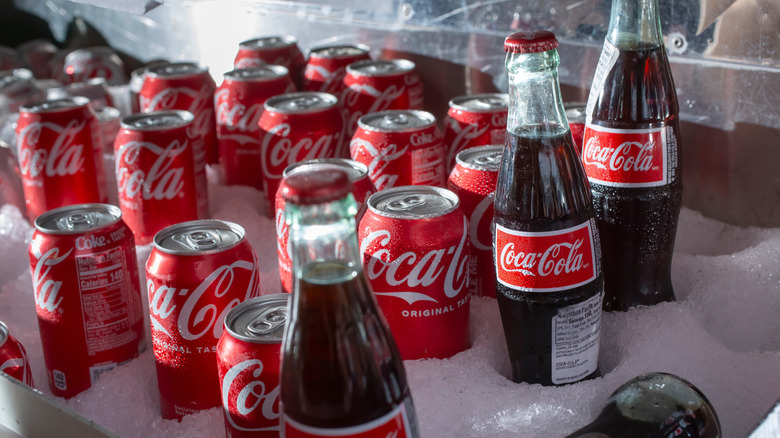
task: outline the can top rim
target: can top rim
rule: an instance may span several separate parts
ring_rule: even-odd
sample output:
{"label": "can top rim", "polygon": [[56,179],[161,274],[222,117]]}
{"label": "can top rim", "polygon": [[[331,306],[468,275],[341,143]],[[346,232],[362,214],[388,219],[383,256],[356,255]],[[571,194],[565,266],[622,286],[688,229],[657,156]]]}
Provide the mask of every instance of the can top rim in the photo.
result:
{"label": "can top rim", "polygon": [[[153,239],[154,248],[164,253],[174,255],[196,256],[220,253],[231,249],[239,245],[245,241],[245,229],[241,226],[235,223],[223,220],[213,219],[203,219],[178,223],[167,227],[156,233]],[[229,245],[201,251],[189,251],[166,248],[162,244],[166,239],[182,231],[189,229],[190,230],[203,229],[206,228],[227,231],[232,231],[238,235],[238,239]]]}
{"label": "can top rim", "polygon": [[[289,71],[287,68],[281,65],[275,65],[266,64],[262,65],[249,67],[237,68],[224,73],[223,76],[224,80],[243,82],[260,82],[277,79],[288,75]],[[263,70],[270,71],[274,75],[264,76],[243,76],[239,74],[243,72],[261,71]]]}
{"label": "can top rim", "polygon": [[[338,103],[338,98],[332,94],[323,92],[303,91],[299,92],[287,93],[274,96],[266,100],[264,104],[264,111],[267,111],[284,114],[304,114],[321,112],[335,107]],[[292,99],[306,96],[316,96],[327,105],[321,106],[316,106],[299,110],[283,108],[276,106],[278,103]]]}
{"label": "can top rim", "polygon": [[[508,108],[509,98],[507,93],[481,93],[483,94],[464,95],[458,96],[450,100],[448,104],[450,108],[460,110],[476,113],[486,113],[506,111]],[[465,102],[475,100],[482,98],[495,98],[504,102],[504,106],[485,108],[474,108],[465,106]]]}
{"label": "can top rim", "polygon": [[[444,216],[457,210],[460,206],[460,201],[457,195],[453,192],[447,189],[433,186],[415,185],[395,187],[379,191],[370,196],[367,203],[369,209],[375,214],[380,216],[394,219],[409,220],[430,219]],[[426,194],[440,196],[450,201],[452,205],[446,209],[427,214],[396,213],[379,209],[378,204],[383,200],[403,193],[416,194]]]}
{"label": "can top rim", "polygon": [[[414,70],[415,68],[415,63],[409,60],[403,59],[395,59],[391,60],[369,60],[357,61],[348,65],[346,69],[347,73],[354,76],[376,77],[385,76],[396,76],[406,74]],[[363,66],[372,64],[393,64],[399,68],[397,70],[378,72],[377,71],[369,72],[361,70]]]}
{"label": "can top rim", "polygon": [[[158,78],[162,77],[167,78],[177,78],[188,77],[209,72],[207,67],[194,62],[177,62],[175,63],[169,63],[147,68],[146,76],[154,78]],[[166,69],[170,69],[183,68],[185,71],[163,71]]]}
{"label": "can top rim", "polygon": [[499,171],[500,162],[496,166],[474,163],[475,162],[466,161],[472,156],[490,152],[502,152],[504,146],[499,144],[493,144],[491,145],[478,146],[466,149],[460,152],[456,156],[456,161],[457,165],[470,169],[484,171],[495,172]]}
{"label": "can top rim", "polygon": [[[122,129],[127,129],[135,131],[154,131],[170,129],[188,125],[194,120],[194,116],[191,112],[183,110],[166,110],[162,111],[156,111],[145,113],[137,113],[123,118],[120,125]],[[167,116],[176,118],[182,122],[174,125],[153,125],[141,127],[132,125],[130,124],[136,121],[160,116]]]}
{"label": "can top rim", "polygon": [[[436,119],[434,115],[428,111],[407,109],[405,110],[388,110],[366,114],[358,119],[358,128],[368,131],[390,133],[411,132],[426,129],[436,124]],[[369,124],[372,120],[380,119],[388,115],[394,114],[398,115],[409,114],[426,123],[418,126],[405,127],[402,129],[396,129],[373,126]]]}
{"label": "can top rim", "polygon": [[[224,323],[225,330],[234,338],[246,342],[256,344],[276,344],[282,341],[284,331],[284,327],[288,320],[288,315],[289,301],[292,295],[284,293],[278,293],[252,298],[241,303],[229,311],[225,318]],[[281,310],[283,303],[284,307],[284,319],[276,322],[280,322],[280,324],[271,324],[265,332],[261,330],[254,332],[248,326],[246,330],[242,330],[237,327],[240,320],[244,320],[248,313],[255,312],[259,309],[272,312]],[[248,323],[252,322],[258,317],[264,315],[261,313],[254,316]]]}
{"label": "can top rim", "polygon": [[[75,235],[87,232],[95,232],[111,226],[121,221],[122,217],[121,211],[119,207],[110,204],[96,203],[85,203],[65,206],[49,210],[38,216],[34,221],[34,226],[36,230],[46,234],[55,235]],[[64,230],[44,227],[44,223],[61,216],[70,211],[87,211],[108,213],[114,218],[106,223],[100,224],[93,228],[74,230]]]}
{"label": "can top rim", "polygon": [[370,53],[370,47],[364,44],[356,43],[358,44],[352,44],[346,43],[344,44],[331,44],[316,46],[309,50],[309,57],[321,58],[330,59],[340,59],[355,56],[347,54],[331,56],[321,56],[318,52],[329,49],[340,48],[353,48],[357,49],[363,53],[361,54]]}
{"label": "can top rim", "polygon": [[[271,35],[245,40],[239,43],[239,48],[248,49],[255,51],[261,51],[274,49],[282,47],[285,47],[297,44],[297,38],[290,35]],[[281,44],[273,46],[264,47],[255,45],[257,42],[265,40],[274,39],[274,38],[278,39]]]}
{"label": "can top rim", "polygon": [[[49,99],[41,100],[26,104],[20,107],[20,112],[35,113],[50,113],[62,111],[63,109],[67,110],[78,109],[88,106],[90,102],[88,98],[81,96],[69,96],[56,99]],[[59,105],[51,106],[52,103],[62,104],[71,103],[68,105],[59,106]]]}

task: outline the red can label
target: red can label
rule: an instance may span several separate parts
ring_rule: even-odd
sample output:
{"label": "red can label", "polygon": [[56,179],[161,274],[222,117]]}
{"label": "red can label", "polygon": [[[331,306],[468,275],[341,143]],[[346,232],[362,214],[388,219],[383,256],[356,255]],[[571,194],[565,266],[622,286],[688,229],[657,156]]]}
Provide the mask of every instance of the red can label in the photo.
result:
{"label": "red can label", "polygon": [[548,232],[526,232],[516,231],[496,224],[495,240],[497,280],[508,287],[525,292],[553,292],[571,289],[592,281],[597,277],[598,272],[593,241],[593,221],[591,220],[574,227]]}
{"label": "red can label", "polygon": [[28,358],[25,350],[21,343],[9,335],[4,344],[0,350],[0,372],[3,372],[29,386],[34,387],[33,378]]}
{"label": "red can label", "polygon": [[588,123],[585,129],[582,157],[583,164],[589,179],[593,183],[616,187],[649,187],[667,185],[670,180],[670,171],[667,160],[667,140],[664,127],[649,129],[636,129],[626,130],[606,128]]}
{"label": "red can label", "polygon": [[411,437],[412,430],[406,410],[406,403],[403,403],[384,416],[370,422],[357,426],[345,428],[330,428],[326,429],[307,426],[299,423],[287,417],[283,417],[283,431],[282,436],[286,438],[315,438],[319,437],[368,438],[404,438]]}
{"label": "red can label", "polygon": [[[225,372],[222,382],[221,391],[226,420],[232,430],[229,436],[256,433],[264,431],[273,432],[277,437],[280,428],[279,423],[280,414],[279,407],[280,388],[279,384],[278,363],[275,375],[272,371],[267,371],[262,361],[258,359],[250,359],[238,363]],[[277,383],[273,388],[271,382]]]}

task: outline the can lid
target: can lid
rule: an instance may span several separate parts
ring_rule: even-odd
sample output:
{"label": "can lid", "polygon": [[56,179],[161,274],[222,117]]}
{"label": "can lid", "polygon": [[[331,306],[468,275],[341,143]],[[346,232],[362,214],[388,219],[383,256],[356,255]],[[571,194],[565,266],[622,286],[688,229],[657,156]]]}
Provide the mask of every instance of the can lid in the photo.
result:
{"label": "can lid", "polygon": [[22,82],[28,82],[32,80],[33,76],[31,71],[27,69],[21,68],[10,70],[0,71],[0,90],[3,90],[13,86],[15,84]]}
{"label": "can lid", "polygon": [[6,324],[1,321],[0,322],[0,348],[2,348],[6,342],[9,337],[9,332],[7,327]]}
{"label": "can lid", "polygon": [[190,76],[203,73],[208,71],[208,68],[192,62],[180,62],[176,63],[172,63],[154,66],[147,69],[147,76],[169,78]]}
{"label": "can lid", "polygon": [[97,118],[100,123],[105,123],[110,122],[116,120],[121,116],[121,112],[115,107],[106,106],[95,110]]}
{"label": "can lid", "polygon": [[219,253],[234,247],[243,241],[245,236],[245,229],[236,223],[220,220],[196,220],[176,224],[167,227],[157,233],[153,240],[155,248],[166,253],[176,255],[198,255]]}
{"label": "can lid", "polygon": [[225,328],[230,335],[237,339],[247,342],[265,344],[281,343],[283,337],[285,326],[288,320],[288,308],[291,294],[278,293],[254,298],[244,301],[229,311],[225,318]]}
{"label": "can lid", "polygon": [[467,168],[491,172],[498,172],[500,167],[503,151],[503,145],[487,145],[466,149],[457,154],[456,159],[457,164]]}
{"label": "can lid", "polygon": [[470,112],[493,112],[508,109],[508,94],[496,93],[485,93],[487,94],[465,95],[456,97],[449,101],[449,107]]}
{"label": "can lid", "polygon": [[140,113],[125,117],[121,123],[121,128],[128,129],[139,131],[150,131],[161,130],[183,126],[189,124],[194,120],[194,116],[191,112],[182,110],[168,110],[164,111],[158,111],[147,113]]}
{"label": "can lid", "polygon": [[373,77],[380,76],[394,76],[415,70],[415,64],[411,61],[403,59],[396,59],[394,60],[370,60],[358,61],[347,66],[347,73],[352,75]]}
{"label": "can lid", "polygon": [[336,106],[338,102],[338,98],[332,94],[320,92],[297,92],[279,95],[269,98],[264,104],[264,109],[279,113],[292,114],[300,114],[312,112],[318,112]]}
{"label": "can lid", "polygon": [[350,159],[340,158],[322,158],[316,159],[308,160],[292,164],[285,169],[283,173],[283,178],[299,172],[306,172],[316,170],[322,168],[332,168],[341,170],[346,172],[350,181],[354,182],[366,176],[368,172],[368,167],[364,164]]}
{"label": "can lid", "polygon": [[65,97],[58,99],[40,101],[25,105],[23,105],[19,111],[31,113],[39,113],[56,112],[62,110],[86,106],[91,102],[88,98],[80,96],[72,96],[70,97]]}
{"label": "can lid", "polygon": [[328,167],[307,172],[297,172],[283,179],[279,189],[285,201],[299,205],[311,205],[332,202],[343,198],[351,192],[352,186],[347,173],[340,169]]}
{"label": "can lid", "polygon": [[294,36],[285,35],[283,36],[268,36],[247,40],[239,43],[239,47],[243,49],[258,50],[273,49],[297,44],[297,40]]}
{"label": "can lid", "polygon": [[369,197],[368,204],[369,209],[381,216],[400,219],[423,219],[443,216],[453,211],[459,207],[459,199],[456,194],[449,190],[431,186],[401,186],[379,191]]}
{"label": "can lid", "polygon": [[340,45],[331,45],[319,46],[311,49],[309,54],[310,58],[333,59],[360,56],[367,53],[371,50],[368,46],[360,44],[344,44]]}
{"label": "can lid", "polygon": [[286,76],[290,73],[286,67],[278,65],[263,65],[261,66],[257,66],[235,69],[228,72],[224,73],[223,77],[228,80],[237,81],[246,81],[275,79]]}
{"label": "can lid", "polygon": [[91,204],[80,204],[61,207],[53,209],[41,214],[35,219],[34,224],[35,228],[40,231],[47,234],[63,235],[80,234],[89,231],[95,231],[112,225],[121,219],[121,210],[116,205],[93,203]]}
{"label": "can lid", "polygon": [[535,53],[542,52],[554,49],[558,47],[558,41],[554,33],[546,30],[539,30],[535,31],[525,31],[514,33],[506,37],[504,44],[504,51],[512,53]]}
{"label": "can lid", "polygon": [[397,132],[414,131],[434,125],[436,122],[435,116],[427,111],[415,110],[389,110],[381,112],[370,113],[361,117],[358,121],[358,126],[363,129],[381,132]]}
{"label": "can lid", "polygon": [[584,123],[586,118],[586,102],[570,102],[564,104],[565,113],[569,122],[577,122]]}

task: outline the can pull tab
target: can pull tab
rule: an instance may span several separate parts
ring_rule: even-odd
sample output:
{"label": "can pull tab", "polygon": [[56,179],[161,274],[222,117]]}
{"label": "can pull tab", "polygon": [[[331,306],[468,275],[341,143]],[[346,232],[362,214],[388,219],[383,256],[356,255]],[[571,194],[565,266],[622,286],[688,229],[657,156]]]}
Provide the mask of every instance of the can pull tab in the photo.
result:
{"label": "can pull tab", "polygon": [[270,307],[264,311],[248,324],[247,330],[254,335],[264,336],[272,333],[276,331],[285,324],[288,314],[287,306],[280,306],[276,307]]}
{"label": "can pull tab", "polygon": [[474,159],[475,164],[485,166],[489,166],[499,168],[502,157],[502,151],[493,153],[482,155]]}
{"label": "can pull tab", "polygon": [[427,202],[423,197],[415,195],[410,195],[398,200],[391,201],[387,207],[389,210],[396,211],[408,211],[423,205]]}
{"label": "can pull tab", "polygon": [[494,97],[487,97],[489,98],[482,99],[476,102],[476,107],[482,109],[487,109],[498,108],[502,107],[506,105],[504,101],[498,98]]}
{"label": "can pull tab", "polygon": [[207,250],[217,248],[219,245],[221,240],[219,235],[211,231],[206,231],[200,230],[188,233],[184,236],[186,245],[196,250]]}
{"label": "can pull tab", "polygon": [[290,109],[299,110],[306,110],[316,106],[321,102],[320,98],[315,96],[307,96],[305,97],[297,98],[290,103]]}
{"label": "can pull tab", "polygon": [[95,227],[97,223],[97,218],[93,213],[80,212],[79,213],[75,213],[62,217],[57,220],[57,227],[62,230],[70,231],[74,231],[90,229]]}
{"label": "can pull tab", "polygon": [[395,113],[393,114],[389,114],[384,117],[380,124],[381,128],[389,128],[404,127],[410,123],[410,121],[407,115],[402,113]]}

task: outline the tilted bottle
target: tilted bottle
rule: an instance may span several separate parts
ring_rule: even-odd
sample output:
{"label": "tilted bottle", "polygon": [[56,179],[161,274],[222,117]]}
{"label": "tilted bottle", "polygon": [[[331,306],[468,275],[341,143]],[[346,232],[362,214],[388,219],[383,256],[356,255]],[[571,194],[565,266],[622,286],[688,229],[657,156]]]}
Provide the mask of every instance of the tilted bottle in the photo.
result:
{"label": "tilted bottle", "polygon": [[554,34],[545,31],[515,33],[505,39],[506,65],[509,72],[509,113],[506,139],[495,193],[494,246],[497,280],[496,293],[511,362],[513,380],[549,385],[570,383],[597,376],[603,283],[599,242],[587,180],[576,151],[564,111],[557,71],[559,59],[556,49],[558,42]]}
{"label": "tilted bottle", "polygon": [[682,196],[680,136],[677,97],[661,33],[657,0],[613,0],[609,28],[589,95],[582,158],[591,186],[604,258],[605,310],[625,310],[632,306],[654,304],[675,299],[670,274],[676,231]]}
{"label": "tilted bottle", "polygon": [[287,438],[329,436],[372,437],[418,437],[416,417],[403,366],[395,343],[368,283],[360,261],[354,218],[357,208],[347,174],[339,169],[323,169],[314,171],[296,173],[285,178],[280,190],[286,201],[285,213],[292,244],[293,272],[294,278],[289,319],[284,338],[281,383],[282,436]]}

